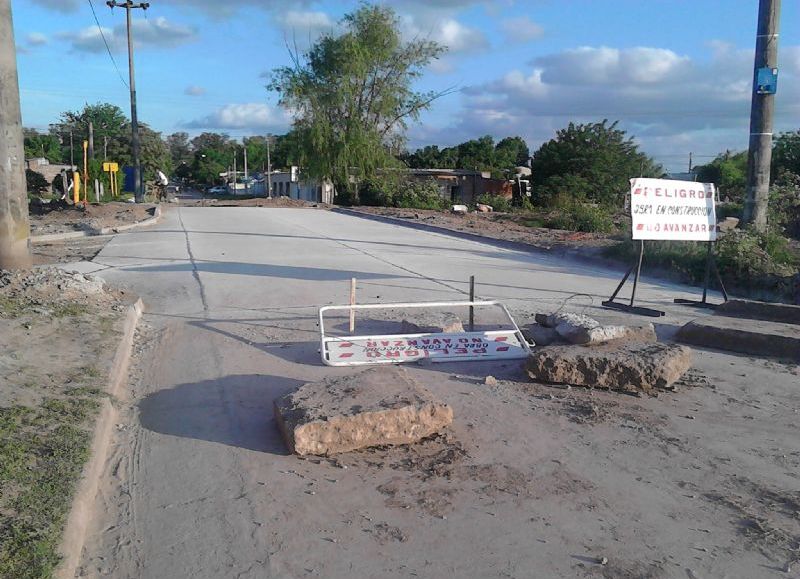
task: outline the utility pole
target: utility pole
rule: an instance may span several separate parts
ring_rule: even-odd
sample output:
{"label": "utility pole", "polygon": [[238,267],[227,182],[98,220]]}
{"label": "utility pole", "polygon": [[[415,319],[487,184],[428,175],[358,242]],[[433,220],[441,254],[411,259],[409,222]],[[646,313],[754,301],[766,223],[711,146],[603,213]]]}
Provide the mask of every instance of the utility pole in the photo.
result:
{"label": "utility pole", "polygon": [[234,142],[233,157],[233,195],[237,195],[237,158],[236,145]]}
{"label": "utility pole", "polygon": [[249,194],[248,193],[248,176],[249,178],[248,169],[247,144],[246,139],[243,139],[244,147],[243,146],[244,162],[244,171],[245,191],[245,195]]}
{"label": "utility pole", "polygon": [[134,184],[134,192],[136,203],[144,202],[144,193],[142,179],[140,157],[140,148],[135,81],[133,46],[131,23],[131,10],[136,9],[148,10],[150,4],[146,2],[135,3],[130,0],[121,1],[115,0],[109,0],[105,3],[111,8],[118,7],[125,8],[126,14],[129,68],[129,79],[131,111],[132,139],[131,143]]}
{"label": "utility pole", "polygon": [[270,150],[270,146],[271,134],[268,134],[266,139],[267,157],[267,172],[268,188],[267,197],[272,198],[272,181],[271,177],[272,171],[271,167]]}
{"label": "utility pole", "polygon": [[689,156],[688,171],[690,174],[692,171],[692,152],[689,152]]}
{"label": "utility pole", "polygon": [[75,165],[74,158],[74,152],[73,135],[73,131],[74,130],[70,129],[70,163],[74,170]]}
{"label": "utility pole", "polygon": [[18,76],[16,62],[16,53],[10,0],[0,0],[0,136],[0,218],[0,269],[29,268],[31,264],[29,245],[30,228],[27,197],[24,160],[24,145],[20,106]]}
{"label": "utility pole", "polygon": [[94,131],[93,122],[89,120],[88,125],[88,153],[89,159],[94,159]]}
{"label": "utility pole", "polygon": [[743,223],[752,223],[756,230],[762,232],[766,229],[772,147],[775,84],[764,83],[765,78],[777,69],[778,24],[780,15],[780,0],[760,0],[759,5],[751,109],[747,185],[743,216]]}

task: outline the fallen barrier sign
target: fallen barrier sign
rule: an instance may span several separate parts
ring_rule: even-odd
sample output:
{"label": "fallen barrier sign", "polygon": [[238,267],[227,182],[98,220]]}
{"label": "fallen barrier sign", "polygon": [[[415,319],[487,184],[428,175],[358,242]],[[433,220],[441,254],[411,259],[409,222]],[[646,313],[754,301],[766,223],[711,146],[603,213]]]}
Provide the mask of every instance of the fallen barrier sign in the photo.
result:
{"label": "fallen barrier sign", "polygon": [[640,240],[716,241],[715,191],[713,184],[670,180],[643,178],[631,179],[631,197],[632,239]]}
{"label": "fallen barrier sign", "polygon": [[528,351],[520,342],[513,331],[500,331],[498,332],[468,332],[449,334],[431,334],[423,336],[404,336],[396,335],[380,337],[350,339],[327,343],[328,361],[353,363],[410,362],[429,357],[432,361],[471,360],[486,358],[527,358]]}

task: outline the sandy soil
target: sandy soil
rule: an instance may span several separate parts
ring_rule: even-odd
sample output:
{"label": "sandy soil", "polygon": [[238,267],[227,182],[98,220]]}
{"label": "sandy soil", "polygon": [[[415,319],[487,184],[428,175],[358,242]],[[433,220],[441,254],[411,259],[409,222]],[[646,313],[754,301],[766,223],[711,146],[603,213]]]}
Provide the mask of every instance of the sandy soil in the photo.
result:
{"label": "sandy soil", "polygon": [[503,213],[480,213],[458,214],[429,210],[358,206],[350,209],[366,213],[408,220],[452,230],[486,236],[491,238],[528,244],[537,248],[547,250],[581,249],[598,254],[600,249],[617,243],[607,235],[541,228],[527,227],[520,222],[525,216]]}
{"label": "sandy soil", "polygon": [[80,231],[96,232],[105,227],[115,227],[135,223],[152,217],[154,209],[153,204],[139,204],[116,202],[101,204],[89,204],[85,208],[81,205],[68,205],[53,202],[49,204],[40,205],[30,204],[31,236]]}

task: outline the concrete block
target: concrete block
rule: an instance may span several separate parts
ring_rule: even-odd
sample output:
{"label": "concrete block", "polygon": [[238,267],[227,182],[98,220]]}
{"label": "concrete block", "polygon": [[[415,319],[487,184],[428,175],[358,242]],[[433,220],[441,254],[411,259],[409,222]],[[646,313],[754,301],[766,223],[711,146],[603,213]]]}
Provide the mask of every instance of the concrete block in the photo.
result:
{"label": "concrete block", "polygon": [[744,300],[730,300],[717,307],[716,313],[724,316],[776,322],[780,323],[800,325],[800,306],[778,303],[774,303]]}
{"label": "concrete block", "polygon": [[692,321],[682,327],[676,335],[676,339],[681,342],[698,346],[735,352],[756,356],[786,358],[800,361],[800,330],[797,325],[727,317],[715,315],[704,319]]}
{"label": "concrete block", "polygon": [[678,345],[651,343],[634,343],[622,342],[593,347],[575,346],[554,346],[537,349],[528,359],[526,365],[527,373],[534,381],[548,383],[563,384],[628,391],[649,391],[655,389],[668,389],[691,367],[692,353],[690,348]]}
{"label": "concrete block", "polygon": [[395,366],[379,366],[351,376],[331,377],[319,382],[305,384],[294,392],[274,401],[274,411],[276,420],[289,450],[300,455],[329,455],[379,445],[408,444],[442,431],[452,422],[453,412],[449,406],[435,399],[429,391],[421,386],[402,368]]}

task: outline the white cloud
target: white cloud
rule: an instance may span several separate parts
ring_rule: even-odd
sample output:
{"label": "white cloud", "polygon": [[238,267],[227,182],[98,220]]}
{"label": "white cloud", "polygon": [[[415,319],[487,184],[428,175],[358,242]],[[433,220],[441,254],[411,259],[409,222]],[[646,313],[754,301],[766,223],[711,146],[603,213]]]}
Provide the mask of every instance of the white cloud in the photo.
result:
{"label": "white cloud", "polygon": [[202,96],[206,94],[206,89],[203,87],[195,85],[190,85],[184,90],[184,94],[191,96]]}
{"label": "white cloud", "polygon": [[[520,133],[534,149],[570,122],[595,122],[606,118],[620,121],[620,127],[635,135],[646,153],[671,159],[677,154],[715,154],[726,149],[745,149],[747,144],[753,61],[752,49],[740,50],[723,43],[710,43],[707,58],[692,59],[662,48],[640,47],[622,49],[606,47],[581,47],[535,59],[527,70],[512,70],[494,81],[462,90],[463,107],[448,127],[432,123],[411,129],[411,143],[435,143],[450,145],[484,134],[491,134],[499,138]],[[776,101],[776,131],[796,129],[800,110],[800,45],[781,48],[779,89]]]}
{"label": "white cloud", "polygon": [[262,103],[235,103],[227,105],[204,117],[183,123],[184,128],[201,129],[240,129],[249,130],[253,132],[267,130],[278,133],[286,130],[291,122],[289,115],[281,109]]}
{"label": "white cloud", "polygon": [[27,34],[26,41],[29,46],[41,46],[46,44],[50,41],[47,36],[41,33],[35,32]]}
{"label": "white cloud", "polygon": [[527,42],[541,38],[544,33],[544,28],[526,16],[521,17],[505,19],[501,22],[501,28],[511,41],[518,41]]}
{"label": "white cloud", "polygon": [[[197,39],[197,32],[191,27],[173,24],[163,17],[133,20],[133,34],[136,46],[144,48],[153,47],[173,47],[193,41]],[[83,29],[75,33],[61,33],[59,36],[70,41],[74,50],[84,52],[99,52],[104,51],[103,34],[111,50],[119,52],[126,50],[127,43],[126,28],[125,24],[120,24],[112,28],[102,27],[102,36],[98,27],[92,26]]]}
{"label": "white cloud", "polygon": [[428,39],[436,42],[447,48],[449,54],[454,54],[476,52],[488,48],[489,43],[483,32],[476,28],[468,26],[451,17],[423,17],[407,14],[401,17],[401,30],[405,39]]}

